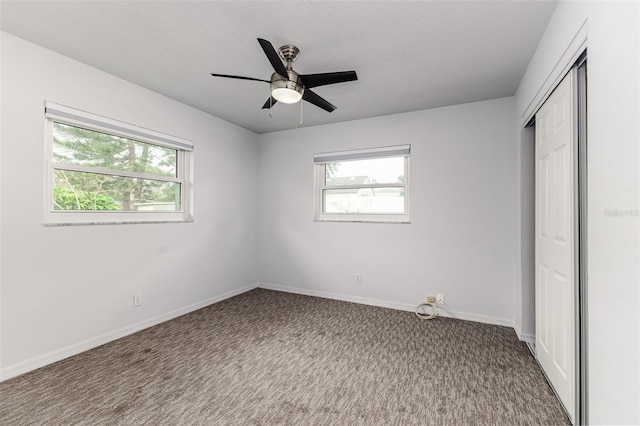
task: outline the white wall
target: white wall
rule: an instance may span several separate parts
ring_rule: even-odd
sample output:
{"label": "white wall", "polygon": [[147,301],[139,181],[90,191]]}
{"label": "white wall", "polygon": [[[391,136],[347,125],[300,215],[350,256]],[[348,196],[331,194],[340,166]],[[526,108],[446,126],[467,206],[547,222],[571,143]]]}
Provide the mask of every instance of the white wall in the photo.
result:
{"label": "white wall", "polygon": [[519,253],[519,262],[516,266],[519,274],[515,280],[514,291],[516,295],[514,311],[514,325],[519,337],[524,341],[535,342],[535,212],[535,164],[534,160],[535,150],[535,127],[516,128],[516,161],[518,166],[517,187],[518,198],[516,224]]}
{"label": "white wall", "polygon": [[[6,378],[255,286],[257,257],[256,217],[257,135],[159,95],[2,32],[2,63],[2,131],[1,180],[2,184],[1,239],[1,359],[2,377]],[[52,101],[193,140],[195,145],[194,223],[57,227],[43,227],[44,155],[43,100]],[[143,292],[143,306],[134,309],[131,304],[133,291]]]}
{"label": "white wall", "polygon": [[[447,315],[495,323],[511,325],[513,316],[515,186],[513,97],[495,100],[261,135],[259,179],[261,183],[259,224],[259,276],[261,285],[311,294],[323,295],[405,309],[414,309],[428,294],[445,293]],[[410,186],[411,190],[411,224],[382,224],[314,222],[314,182],[313,153],[387,145],[411,144]],[[362,273],[364,285],[355,284],[355,273]]]}
{"label": "white wall", "polygon": [[[589,422],[596,424],[640,424],[640,217],[637,212],[640,207],[640,66],[640,2],[561,2],[555,12],[516,94],[517,122],[520,126],[520,117],[554,68],[582,26],[586,22],[588,57],[588,269]],[[516,303],[516,320],[531,321]],[[610,216],[607,210],[630,211],[628,216]]]}

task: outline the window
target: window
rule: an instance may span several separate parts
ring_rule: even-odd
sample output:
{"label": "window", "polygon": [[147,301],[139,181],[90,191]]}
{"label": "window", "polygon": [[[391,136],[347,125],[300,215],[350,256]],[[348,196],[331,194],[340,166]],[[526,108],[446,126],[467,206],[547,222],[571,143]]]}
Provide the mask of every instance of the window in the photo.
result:
{"label": "window", "polygon": [[316,172],[316,220],[323,221],[393,222],[409,223],[409,163],[410,145],[397,146],[317,154],[314,157]]}
{"label": "window", "polygon": [[46,101],[45,110],[47,142],[47,187],[45,214],[45,224],[55,225],[70,224],[190,221],[189,191],[188,184],[190,157],[193,145],[190,141]]}

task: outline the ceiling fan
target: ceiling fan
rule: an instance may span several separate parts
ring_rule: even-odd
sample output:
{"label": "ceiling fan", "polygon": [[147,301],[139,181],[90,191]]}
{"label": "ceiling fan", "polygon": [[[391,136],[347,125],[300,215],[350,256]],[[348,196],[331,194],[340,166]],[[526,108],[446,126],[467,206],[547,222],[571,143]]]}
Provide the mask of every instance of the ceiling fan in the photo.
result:
{"label": "ceiling fan", "polygon": [[[265,39],[257,38],[258,41],[275,71],[271,76],[271,80],[266,80],[249,77],[231,75],[211,73],[212,76],[264,82],[270,83],[271,95],[261,109],[269,108],[278,102],[287,103],[296,103],[302,99],[327,111],[331,112],[337,108],[311,90],[311,88],[326,85],[357,80],[356,71],[348,71],[301,75],[294,71],[291,65],[297,58],[300,50],[294,45],[285,45],[280,47],[277,53],[272,44]],[[286,65],[282,61],[286,61]]]}

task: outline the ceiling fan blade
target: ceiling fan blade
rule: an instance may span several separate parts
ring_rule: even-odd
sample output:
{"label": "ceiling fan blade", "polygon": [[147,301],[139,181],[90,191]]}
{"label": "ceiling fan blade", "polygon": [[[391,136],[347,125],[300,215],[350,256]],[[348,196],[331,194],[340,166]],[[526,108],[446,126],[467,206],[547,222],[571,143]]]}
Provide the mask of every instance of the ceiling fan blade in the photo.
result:
{"label": "ceiling fan blade", "polygon": [[286,68],[280,58],[278,54],[271,43],[264,39],[259,38],[257,39],[266,55],[271,64],[276,72],[283,77],[288,78],[288,74]]}
{"label": "ceiling fan blade", "polygon": [[271,83],[270,81],[266,80],[249,77],[231,75],[210,73],[212,76],[216,77],[220,77],[238,79],[244,80],[257,81]]}
{"label": "ceiling fan blade", "polygon": [[274,105],[278,102],[275,98],[271,97],[270,97],[265,103],[262,107],[262,109],[267,109]]}
{"label": "ceiling fan blade", "polygon": [[299,75],[305,88],[311,88],[326,85],[357,80],[357,75],[355,71],[344,71],[340,72],[336,72],[313,74]]}
{"label": "ceiling fan blade", "polygon": [[303,97],[304,100],[321,108],[330,113],[337,108],[329,102],[324,99],[311,90],[304,90]]}

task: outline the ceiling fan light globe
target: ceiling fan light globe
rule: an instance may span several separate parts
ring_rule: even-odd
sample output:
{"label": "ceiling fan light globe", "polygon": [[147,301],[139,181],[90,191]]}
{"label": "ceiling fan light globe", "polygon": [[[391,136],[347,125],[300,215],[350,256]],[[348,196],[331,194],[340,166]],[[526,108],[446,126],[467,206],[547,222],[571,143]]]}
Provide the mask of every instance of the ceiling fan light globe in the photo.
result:
{"label": "ceiling fan light globe", "polygon": [[291,104],[296,103],[300,101],[302,97],[302,93],[293,89],[287,88],[276,88],[272,90],[272,94],[273,98],[282,103]]}

